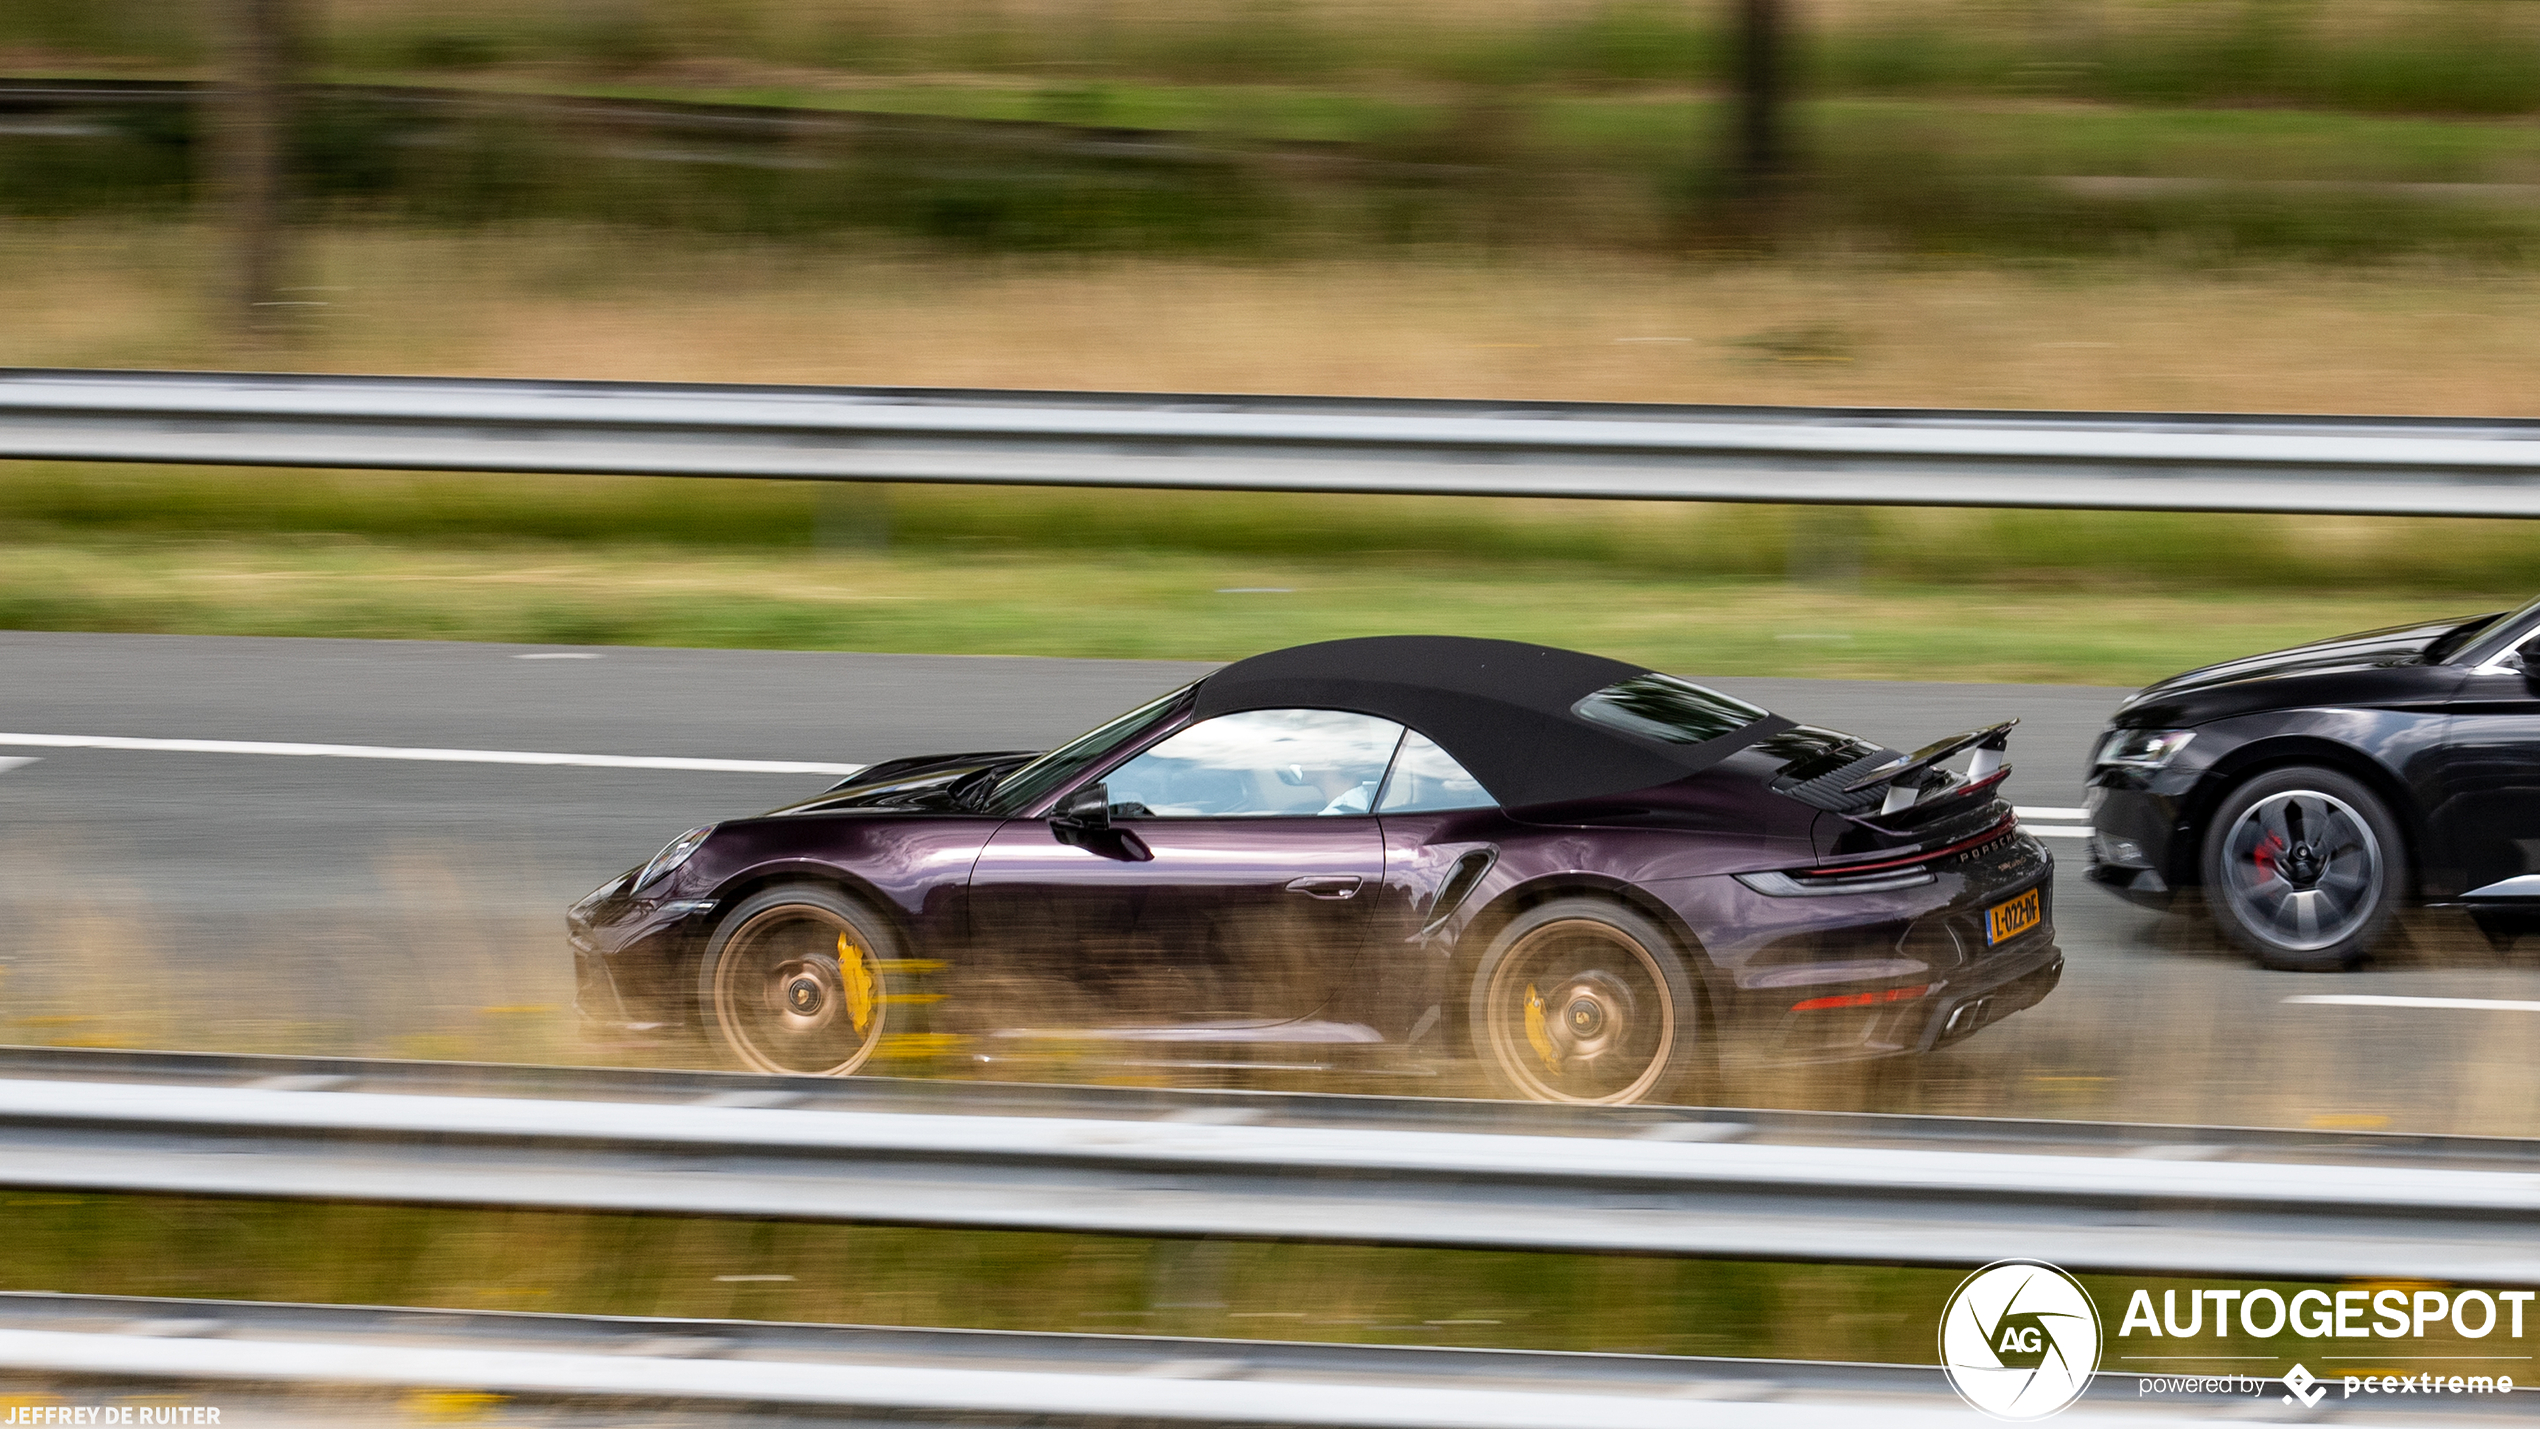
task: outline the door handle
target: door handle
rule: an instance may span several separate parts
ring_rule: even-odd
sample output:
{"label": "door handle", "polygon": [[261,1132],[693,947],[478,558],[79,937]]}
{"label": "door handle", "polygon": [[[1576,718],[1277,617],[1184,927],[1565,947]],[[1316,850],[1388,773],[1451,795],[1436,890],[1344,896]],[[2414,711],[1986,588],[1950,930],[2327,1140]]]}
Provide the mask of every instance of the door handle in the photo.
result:
{"label": "door handle", "polygon": [[1358,875],[1313,875],[1296,878],[1286,885],[1287,890],[1318,899],[1338,900],[1352,898],[1362,886],[1364,880]]}

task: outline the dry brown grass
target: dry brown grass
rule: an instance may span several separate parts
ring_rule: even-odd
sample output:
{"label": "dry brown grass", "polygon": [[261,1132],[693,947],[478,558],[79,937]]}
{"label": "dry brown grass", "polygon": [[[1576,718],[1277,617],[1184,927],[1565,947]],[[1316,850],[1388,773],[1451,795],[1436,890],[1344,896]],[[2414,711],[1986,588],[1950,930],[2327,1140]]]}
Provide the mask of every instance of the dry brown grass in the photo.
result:
{"label": "dry brown grass", "polygon": [[867,248],[724,247],[559,230],[454,236],[351,229],[311,234],[304,254],[314,316],[300,339],[274,352],[239,354],[213,339],[201,316],[200,236],[188,230],[17,223],[0,231],[0,364],[218,366],[253,360],[288,368],[596,378],[1299,392],[1598,400],[2508,414],[2540,412],[2526,374],[2540,355],[2540,283],[2524,273],[2434,267],[2202,271],[2118,266],[2011,269],[1850,259],[1719,263],[1360,261],[1250,267],[1162,259],[949,261]]}
{"label": "dry brown grass", "polygon": [[[536,861],[535,850],[408,845],[383,856],[364,904],[188,908],[153,899],[98,849],[21,837],[0,848],[0,904],[12,912],[0,954],[0,1043],[500,1061],[692,1065],[709,1058],[694,1045],[629,1050],[581,1041],[553,913],[505,877]],[[2529,1055],[2519,1013],[2460,1015],[2292,1008],[2215,997],[2203,963],[2236,959],[2197,924],[2179,919],[2151,940],[2178,975],[2146,967],[2112,1020],[2102,973],[2082,968],[2056,997],[1932,1058],[1808,1067],[1733,1065],[1695,1093],[1714,1105],[2515,1136],[2540,1135],[2540,1066]],[[906,1045],[891,1072],[1051,1081],[1489,1096],[1476,1067],[1459,1057],[1438,1061],[1413,1080],[1390,1074],[1290,1075],[1160,1067],[1132,1046],[956,1037]],[[2429,912],[2386,948],[2375,966],[2451,994],[2507,997],[2530,957],[2501,957],[2451,916]],[[945,983],[957,1006],[986,1010],[969,1028],[1079,1026],[1081,988],[987,979]],[[999,1062],[983,1070],[961,1053],[985,1049]],[[2302,981],[2299,990],[2343,990],[2353,984]]]}
{"label": "dry brown grass", "polygon": [[[1081,30],[1108,25],[1141,27],[1201,23],[1243,15],[1241,0],[1206,13],[1168,0],[974,0],[946,5],[939,0],[550,0],[541,8],[560,16],[646,15],[694,34],[763,34],[859,27],[911,32],[990,27],[1040,26]],[[2229,18],[2221,6],[2204,16],[2166,0],[2066,0],[2049,7],[1994,0],[1786,0],[1791,24],[1809,29],[1849,29],[1888,24],[1905,17],[1940,16],[1973,25],[2033,25],[2078,28],[2177,26]],[[1467,30],[1521,28],[1592,17],[1612,9],[1614,0],[1285,0],[1256,7],[1260,16],[1304,27],[1345,32],[1400,29]],[[333,31],[409,27],[428,22],[455,27],[500,27],[517,21],[522,6],[502,0],[318,0],[309,6],[314,24]],[[2331,0],[2313,7],[2328,24],[2369,33],[2446,9],[2440,0]],[[1715,15],[1703,18],[1730,19],[1728,0],[1707,0]]]}
{"label": "dry brown grass", "polygon": [[571,976],[550,909],[525,905],[504,875],[536,863],[536,850],[514,849],[502,860],[468,848],[414,844],[390,848],[376,863],[360,901],[261,890],[253,898],[191,904],[162,897],[131,853],[99,848],[55,828],[40,838],[20,832],[0,846],[0,905],[9,908],[9,932],[0,943],[0,1043],[534,1062],[605,1059],[607,1050],[582,1046],[571,1009]]}

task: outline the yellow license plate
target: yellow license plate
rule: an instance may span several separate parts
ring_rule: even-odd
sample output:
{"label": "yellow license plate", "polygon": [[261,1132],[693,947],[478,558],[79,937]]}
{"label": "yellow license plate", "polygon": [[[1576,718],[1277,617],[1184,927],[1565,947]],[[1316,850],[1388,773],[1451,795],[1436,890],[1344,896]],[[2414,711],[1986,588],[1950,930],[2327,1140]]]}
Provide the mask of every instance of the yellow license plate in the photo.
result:
{"label": "yellow license plate", "polygon": [[2041,922],[2042,912],[2041,889],[2032,889],[1986,911],[1988,945],[1998,944],[2031,930]]}

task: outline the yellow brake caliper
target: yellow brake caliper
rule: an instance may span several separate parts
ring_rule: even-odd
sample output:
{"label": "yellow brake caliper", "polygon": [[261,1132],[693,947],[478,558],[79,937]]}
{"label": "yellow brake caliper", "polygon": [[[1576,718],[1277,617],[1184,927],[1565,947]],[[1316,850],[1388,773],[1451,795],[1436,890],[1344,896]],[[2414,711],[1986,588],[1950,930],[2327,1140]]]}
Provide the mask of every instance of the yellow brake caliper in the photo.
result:
{"label": "yellow brake caliper", "polygon": [[853,946],[843,932],[838,938],[837,953],[847,1006],[854,1029],[860,1034],[866,1030],[877,1001],[872,979],[860,950]]}
{"label": "yellow brake caliper", "polygon": [[1558,1072],[1562,1058],[1547,1035],[1545,1002],[1534,985],[1530,984],[1526,989],[1525,1002],[1525,1030],[1528,1041],[1549,1070]]}

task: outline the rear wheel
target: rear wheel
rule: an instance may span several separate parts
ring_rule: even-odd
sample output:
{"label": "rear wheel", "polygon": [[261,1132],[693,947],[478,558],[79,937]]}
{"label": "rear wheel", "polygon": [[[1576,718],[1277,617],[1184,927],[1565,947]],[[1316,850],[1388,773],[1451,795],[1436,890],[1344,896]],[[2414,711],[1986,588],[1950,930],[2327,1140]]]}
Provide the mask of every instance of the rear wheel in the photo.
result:
{"label": "rear wheel", "polygon": [[812,886],[789,886],[764,891],[740,903],[719,924],[701,961],[699,993],[707,1032],[729,1058],[748,1070],[780,1074],[843,1076],[856,1072],[873,1056],[892,1027],[894,1004],[912,1001],[896,988],[903,967],[890,931],[878,918],[834,890]]}
{"label": "rear wheel", "polygon": [[2262,773],[2228,794],[2208,824],[2201,854],[2207,904],[2222,932],[2268,967],[2289,970],[2333,970],[2356,966],[2385,934],[2405,892],[2407,860],[2402,833],[2382,802],[2369,788],[2345,774],[2318,767],[2292,767]]}
{"label": "rear wheel", "polygon": [[1698,1005],[1690,978],[1664,930],[1632,910],[1596,899],[1567,897],[1527,910],[1500,932],[1477,966],[1472,993],[1472,1036],[1486,1075],[1501,1093],[1530,1100],[1587,1104],[1618,1104],[1657,1099],[1678,1085],[1693,1062],[1699,1039]]}

